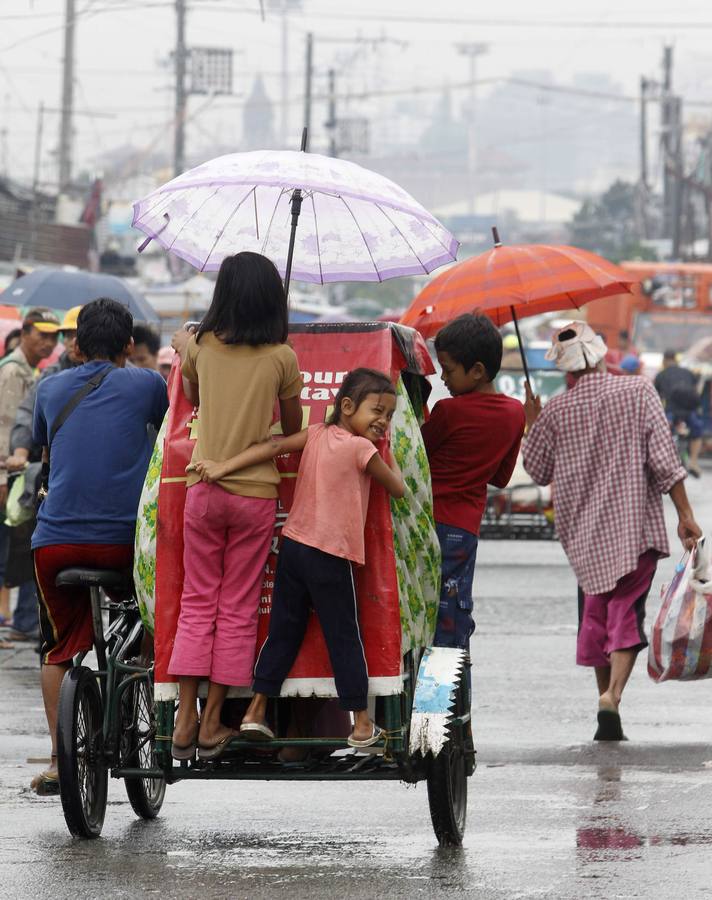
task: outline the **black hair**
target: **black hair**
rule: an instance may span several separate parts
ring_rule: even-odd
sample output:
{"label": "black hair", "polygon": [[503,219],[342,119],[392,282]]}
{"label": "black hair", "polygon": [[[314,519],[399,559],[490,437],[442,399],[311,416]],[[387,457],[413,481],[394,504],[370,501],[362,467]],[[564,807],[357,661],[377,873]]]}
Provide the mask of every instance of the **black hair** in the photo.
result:
{"label": "black hair", "polygon": [[8,349],[8,345],[12,340],[16,339],[20,339],[23,333],[22,328],[15,328],[6,334],[4,341],[4,345],[5,349],[3,354],[3,358],[8,355],[12,351]]}
{"label": "black hair", "polygon": [[79,313],[77,321],[77,343],[80,351],[88,360],[97,359],[108,359],[114,361],[132,340],[133,318],[127,307],[110,298],[99,298],[84,305]]}
{"label": "black hair", "polygon": [[396,397],[396,390],[390,378],[382,372],[371,368],[358,368],[349,372],[344,379],[335,398],[333,412],[327,420],[327,425],[339,425],[341,414],[341,406],[344,399],[348,397],[357,409],[369,393],[382,394],[390,394]]}
{"label": "black hair", "polygon": [[160,338],[158,334],[154,329],[147,325],[142,323],[134,323],[132,335],[135,344],[145,344],[148,350],[151,355],[157,355],[160,349]]}
{"label": "black hair", "polygon": [[630,335],[628,330],[627,329],[623,329],[619,331],[619,335],[618,336],[620,340],[628,340],[630,339]]}
{"label": "black hair", "polygon": [[663,359],[667,359],[675,361],[677,360],[677,351],[670,349],[665,350],[663,355]]}
{"label": "black hair", "polygon": [[279,272],[272,261],[258,253],[244,251],[223,259],[215,286],[211,305],[197,331],[196,342],[206,332],[213,332],[224,344],[245,344],[253,346],[286,342],[288,334],[288,314],[287,299]]}
{"label": "black hair", "polygon": [[462,364],[465,371],[470,371],[478,361],[484,366],[489,382],[493,381],[500,369],[503,349],[501,334],[488,317],[483,314],[468,314],[459,316],[439,331],[434,342],[436,351],[446,352],[456,362]]}

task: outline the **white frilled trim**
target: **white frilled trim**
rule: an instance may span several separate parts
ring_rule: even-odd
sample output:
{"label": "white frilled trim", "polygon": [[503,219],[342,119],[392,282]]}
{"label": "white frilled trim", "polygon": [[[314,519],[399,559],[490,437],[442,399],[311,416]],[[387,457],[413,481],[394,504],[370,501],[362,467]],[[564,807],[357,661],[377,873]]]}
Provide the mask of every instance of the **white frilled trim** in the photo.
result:
{"label": "white frilled trim", "polygon": [[[285,697],[326,697],[335,698],[337,695],[333,678],[289,678],[283,684],[280,696]],[[382,696],[398,694],[403,690],[403,680],[401,675],[369,678],[369,696]],[[178,700],[178,686],[176,682],[155,683],[154,694],[156,701]],[[230,687],[227,694],[228,698],[252,697],[252,691],[249,687]],[[207,696],[207,682],[201,682],[198,694],[202,697]]]}
{"label": "white frilled trim", "polygon": [[410,730],[409,751],[412,756],[419,751],[424,756],[430,752],[436,757],[449,738],[447,726],[452,717],[452,709],[458,684],[461,677],[465,661],[465,653],[462,649],[436,647],[426,649],[421,660],[417,679]]}

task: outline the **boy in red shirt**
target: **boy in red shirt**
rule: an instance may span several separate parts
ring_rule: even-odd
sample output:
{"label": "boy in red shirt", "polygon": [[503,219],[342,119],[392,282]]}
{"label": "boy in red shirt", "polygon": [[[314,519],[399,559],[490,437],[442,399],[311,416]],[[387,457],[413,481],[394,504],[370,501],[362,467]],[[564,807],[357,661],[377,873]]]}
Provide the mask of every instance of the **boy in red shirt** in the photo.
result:
{"label": "boy in red shirt", "polygon": [[474,630],[472,588],[480,524],[485,507],[488,483],[503,489],[508,484],[516,462],[525,424],[524,407],[520,402],[496,391],[493,382],[500,368],[502,356],[502,335],[485,315],[464,314],[439,331],[434,345],[442,370],[442,380],[452,396],[435,404],[429,419],[421,428],[431,470],[435,521],[442,554],[442,578],[440,602],[434,645],[467,649]]}

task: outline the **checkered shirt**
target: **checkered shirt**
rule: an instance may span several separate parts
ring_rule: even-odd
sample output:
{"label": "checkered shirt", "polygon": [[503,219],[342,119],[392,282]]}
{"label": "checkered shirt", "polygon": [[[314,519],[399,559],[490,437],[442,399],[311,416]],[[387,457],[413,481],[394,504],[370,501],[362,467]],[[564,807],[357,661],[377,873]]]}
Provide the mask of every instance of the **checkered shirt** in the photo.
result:
{"label": "checkered shirt", "polygon": [[585,594],[599,594],[612,590],[620,578],[636,569],[640,555],[653,548],[662,556],[670,555],[663,514],[662,495],[687,476],[676,451],[662,405],[652,383],[640,377],[595,373],[582,376],[573,389],[550,400],[529,432],[523,448],[523,465],[536,484],[552,484],[557,534]]}

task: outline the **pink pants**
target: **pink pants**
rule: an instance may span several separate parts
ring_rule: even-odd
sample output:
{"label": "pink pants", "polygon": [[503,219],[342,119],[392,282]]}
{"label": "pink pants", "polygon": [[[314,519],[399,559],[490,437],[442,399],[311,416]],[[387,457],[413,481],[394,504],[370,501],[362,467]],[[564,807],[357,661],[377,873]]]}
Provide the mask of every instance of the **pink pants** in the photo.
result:
{"label": "pink pants", "polygon": [[222,685],[251,685],[256,645],[259,598],[275,520],[276,500],[246,497],[229,493],[217,485],[201,482],[187,489],[184,520],[184,556],[185,578],[175,642],[168,671],[175,676],[200,676]]}
{"label": "pink pants", "polygon": [[577,665],[593,667],[606,667],[610,665],[610,653],[618,650],[643,649],[648,643],[643,629],[646,601],[656,570],[659,554],[654,550],[649,550],[639,557],[637,568],[619,579],[612,591],[595,595],[584,594],[580,605],[577,647]]}

